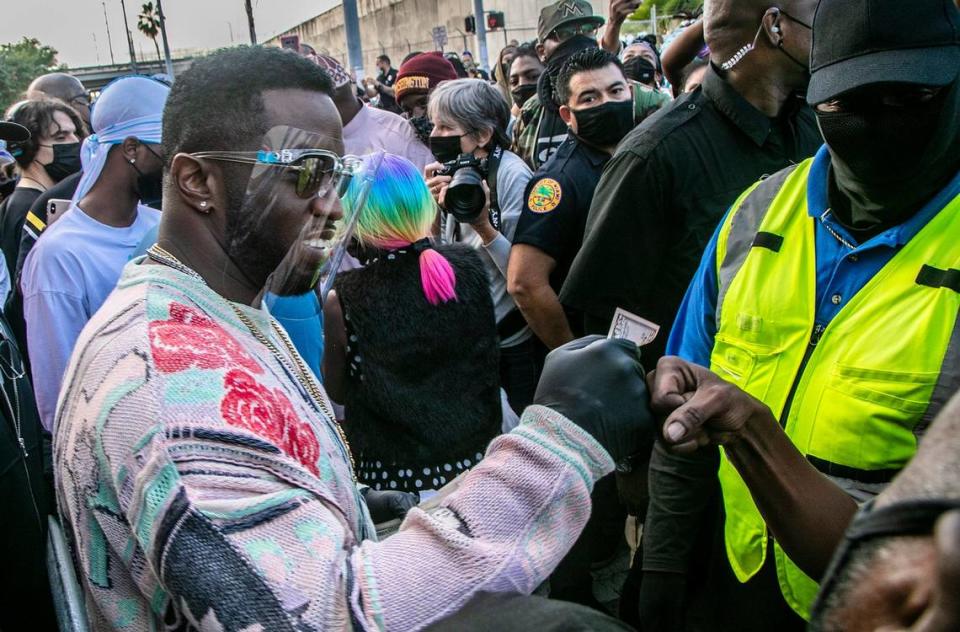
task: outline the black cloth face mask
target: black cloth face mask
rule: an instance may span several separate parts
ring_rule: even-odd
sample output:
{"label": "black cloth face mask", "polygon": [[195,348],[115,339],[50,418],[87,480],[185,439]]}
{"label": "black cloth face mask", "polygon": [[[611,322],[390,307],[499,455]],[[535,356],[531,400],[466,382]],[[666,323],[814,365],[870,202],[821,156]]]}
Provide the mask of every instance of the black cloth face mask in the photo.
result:
{"label": "black cloth face mask", "polygon": [[559,107],[555,95],[553,86],[563,66],[568,59],[580,51],[598,47],[596,40],[583,35],[577,35],[559,44],[545,64],[545,68],[538,81],[538,95],[545,110],[556,113]]}
{"label": "black cloth face mask", "polygon": [[429,147],[435,158],[440,162],[445,163],[456,159],[461,153],[461,136],[430,136],[428,140]]}
{"label": "black cloth face mask", "polygon": [[429,146],[429,138],[434,126],[432,122],[426,114],[418,117],[412,117],[408,119],[417,136],[425,145]]}
{"label": "black cloth face mask", "polygon": [[523,84],[511,90],[511,94],[514,102],[520,109],[537,91],[537,86],[534,82],[530,84]]}
{"label": "black cloth face mask", "polygon": [[633,98],[623,101],[609,101],[599,106],[584,109],[572,110],[577,122],[577,129],[576,136],[590,145],[599,149],[606,149],[616,146],[634,127],[633,110]]}
{"label": "black cloth face mask", "polygon": [[55,182],[59,182],[65,178],[80,171],[82,167],[80,156],[81,143],[80,142],[49,145],[53,152],[53,159],[51,163],[42,165],[50,178]]}
{"label": "black cloth face mask", "polygon": [[158,167],[156,171],[144,172],[139,169],[135,163],[128,163],[137,171],[137,191],[141,202],[146,205],[155,208],[160,208],[160,203],[162,199],[163,173],[163,160],[147,144],[142,145],[157,159]]}
{"label": "black cloth face mask", "polygon": [[650,61],[642,57],[636,56],[624,62],[623,67],[625,76],[629,79],[652,87],[656,87],[656,69]]}
{"label": "black cloth face mask", "polygon": [[12,194],[16,187],[19,181],[19,177],[7,179],[7,180],[0,183],[0,201],[8,197]]}
{"label": "black cloth face mask", "polygon": [[930,100],[913,106],[897,107],[870,102],[862,105],[854,100],[846,112],[816,112],[820,128],[831,155],[832,194],[830,201],[837,218],[851,229],[860,230],[894,226],[916,213],[955,174],[960,158],[960,82],[955,82]]}

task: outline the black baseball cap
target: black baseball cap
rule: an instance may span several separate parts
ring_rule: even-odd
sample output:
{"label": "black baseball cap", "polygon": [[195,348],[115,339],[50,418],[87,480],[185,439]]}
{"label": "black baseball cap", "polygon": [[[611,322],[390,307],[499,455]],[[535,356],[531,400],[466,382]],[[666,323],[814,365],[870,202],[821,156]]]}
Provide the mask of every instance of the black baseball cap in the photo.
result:
{"label": "black baseball cap", "polygon": [[16,123],[8,121],[0,121],[0,140],[11,142],[22,142],[30,139],[30,131],[25,127]]}
{"label": "black baseball cap", "polygon": [[593,14],[592,4],[586,0],[560,0],[544,7],[540,13],[538,25],[538,39],[541,43],[559,26],[573,22],[593,22],[599,27],[605,23],[604,17]]}
{"label": "black baseball cap", "polygon": [[953,0],[820,0],[814,19],[811,58],[811,76],[806,99],[811,104],[822,103],[851,90],[876,83],[903,83],[934,86],[943,86],[951,83],[957,78],[960,65],[960,11]]}

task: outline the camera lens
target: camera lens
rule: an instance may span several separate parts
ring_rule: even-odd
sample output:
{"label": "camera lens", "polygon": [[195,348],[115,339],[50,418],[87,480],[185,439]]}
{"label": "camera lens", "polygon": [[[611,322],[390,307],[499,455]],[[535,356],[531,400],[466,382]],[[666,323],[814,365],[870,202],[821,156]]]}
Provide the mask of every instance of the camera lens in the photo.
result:
{"label": "camera lens", "polygon": [[445,203],[446,208],[459,222],[470,223],[476,221],[484,206],[486,198],[481,184],[483,177],[477,169],[467,167],[458,169],[455,173],[446,192]]}

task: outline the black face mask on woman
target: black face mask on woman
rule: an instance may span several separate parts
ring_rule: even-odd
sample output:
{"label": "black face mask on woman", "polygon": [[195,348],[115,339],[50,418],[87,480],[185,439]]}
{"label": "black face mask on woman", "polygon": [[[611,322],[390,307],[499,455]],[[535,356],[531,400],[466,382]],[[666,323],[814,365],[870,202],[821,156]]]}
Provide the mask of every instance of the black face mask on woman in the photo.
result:
{"label": "black face mask on woman", "polygon": [[82,167],[80,156],[80,151],[81,145],[78,141],[74,143],[67,143],[48,145],[53,150],[53,158],[52,162],[42,165],[48,175],[54,182],[58,182],[71,175],[80,171]]}
{"label": "black face mask on woman", "polygon": [[585,109],[571,110],[577,122],[577,129],[576,136],[590,145],[600,149],[615,147],[633,128],[634,124],[633,111],[633,98],[623,101],[609,101],[599,106]]}
{"label": "black face mask on woman", "polygon": [[960,160],[960,83],[954,82],[931,99],[911,105],[899,106],[885,105],[873,99],[859,103],[855,98],[844,112],[816,112],[821,131],[830,151],[833,183],[842,199],[831,201],[835,214],[848,227],[857,230],[894,226],[916,213],[954,174]]}
{"label": "black face mask on woman", "polygon": [[461,136],[429,136],[429,147],[435,158],[442,163],[448,162],[457,158],[461,153]]}

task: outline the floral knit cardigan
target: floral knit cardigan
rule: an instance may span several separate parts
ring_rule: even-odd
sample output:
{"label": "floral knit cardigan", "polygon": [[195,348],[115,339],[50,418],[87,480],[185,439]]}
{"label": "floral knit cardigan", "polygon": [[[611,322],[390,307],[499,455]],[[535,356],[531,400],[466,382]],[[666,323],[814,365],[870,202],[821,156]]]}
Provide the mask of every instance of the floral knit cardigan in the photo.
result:
{"label": "floral knit cardigan", "polygon": [[[398,533],[378,543],[355,484],[344,445],[302,386],[238,319],[228,303],[200,282],[173,269],[136,260],[127,266],[116,290],[82,332],[65,378],[58,409],[54,448],[59,508],[85,594],[91,629],[144,631],[161,629],[264,630],[418,629],[455,611],[477,592],[530,592],[548,576],[576,538],[589,516],[592,484],[614,467],[607,453],[579,427],[545,407],[530,407],[517,429],[492,441],[485,456],[437,512],[411,511]],[[261,311],[240,307],[262,332],[270,333],[269,317]]]}

